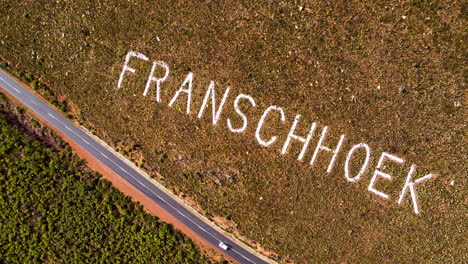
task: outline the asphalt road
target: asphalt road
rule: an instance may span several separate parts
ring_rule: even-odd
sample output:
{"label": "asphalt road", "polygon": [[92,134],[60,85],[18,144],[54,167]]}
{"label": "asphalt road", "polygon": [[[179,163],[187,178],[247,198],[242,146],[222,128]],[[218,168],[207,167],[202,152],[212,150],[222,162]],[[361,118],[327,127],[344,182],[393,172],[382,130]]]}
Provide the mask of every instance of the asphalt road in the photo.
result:
{"label": "asphalt road", "polygon": [[118,174],[169,213],[209,243],[218,248],[220,242],[227,243],[231,248],[222,252],[240,263],[267,263],[245,249],[241,247],[198,218],[191,212],[178,203],[163,191],[150,182],[148,178],[143,175],[120,159],[60,114],[19,83],[4,72],[0,70],[0,86],[32,111],[71,139],[108,167]]}

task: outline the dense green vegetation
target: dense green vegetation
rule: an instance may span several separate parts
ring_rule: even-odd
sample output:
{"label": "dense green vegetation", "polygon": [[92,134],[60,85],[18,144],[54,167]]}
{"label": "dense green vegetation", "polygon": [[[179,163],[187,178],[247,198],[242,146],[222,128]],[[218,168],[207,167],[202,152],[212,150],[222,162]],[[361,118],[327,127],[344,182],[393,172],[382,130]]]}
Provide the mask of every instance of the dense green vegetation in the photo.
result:
{"label": "dense green vegetation", "polygon": [[158,221],[157,217],[146,214],[140,205],[136,205],[127,197],[112,187],[108,181],[99,179],[99,175],[90,172],[82,161],[69,152],[59,152],[46,147],[39,141],[27,135],[9,122],[4,112],[0,112],[0,263],[169,263],[204,263],[208,262],[190,240],[167,224]]}

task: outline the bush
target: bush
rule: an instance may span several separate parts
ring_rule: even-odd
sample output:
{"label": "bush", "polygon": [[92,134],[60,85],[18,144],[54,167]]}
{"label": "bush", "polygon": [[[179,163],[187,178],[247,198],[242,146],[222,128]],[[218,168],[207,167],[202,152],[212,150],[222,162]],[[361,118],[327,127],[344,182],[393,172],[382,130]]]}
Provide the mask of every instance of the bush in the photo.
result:
{"label": "bush", "polygon": [[39,87],[39,82],[37,80],[33,80],[31,84],[31,88],[34,90],[37,90]]}
{"label": "bush", "polygon": [[26,110],[24,108],[20,107],[16,107],[17,112],[22,115],[24,114]]}

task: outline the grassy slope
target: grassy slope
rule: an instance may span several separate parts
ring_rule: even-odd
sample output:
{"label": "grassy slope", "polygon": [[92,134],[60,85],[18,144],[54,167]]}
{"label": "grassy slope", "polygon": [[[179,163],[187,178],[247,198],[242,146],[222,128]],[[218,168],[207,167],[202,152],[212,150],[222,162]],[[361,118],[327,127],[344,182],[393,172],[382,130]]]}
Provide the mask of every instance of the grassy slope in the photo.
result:
{"label": "grassy slope", "polygon": [[209,263],[199,252],[192,242],[169,225],[144,212],[141,206],[133,204],[131,200],[112,187],[107,180],[98,180],[98,175],[91,173],[84,163],[68,151],[54,151],[38,140],[31,137],[11,123],[14,118],[7,118],[5,102],[0,101],[0,256],[1,263],[179,263]]}
{"label": "grassy slope", "polygon": [[[140,144],[148,169],[163,173],[165,184],[177,187],[211,213],[233,219],[243,234],[285,257],[298,262],[356,260],[403,262],[429,260],[444,262],[461,259],[466,201],[464,192],[466,166],[465,118],[464,107],[454,106],[466,101],[462,88],[465,83],[464,57],[465,7],[458,1],[408,1],[400,3],[334,1],[330,3],[307,2],[304,6],[253,1],[249,3],[183,2],[148,3],[131,1],[55,2],[38,4],[33,1],[1,2],[1,36],[0,54],[10,61],[42,78],[58,94],[65,96],[81,109],[79,119],[94,127],[99,135],[116,144]],[[407,159],[406,166],[393,168],[394,180],[390,183],[383,182],[379,188],[391,194],[391,201],[384,200],[366,191],[371,176],[371,168],[357,184],[347,183],[343,176],[344,155],[340,155],[333,174],[325,174],[327,162],[325,154],[313,168],[295,160],[300,148],[296,144],[288,155],[280,156],[279,151],[296,112],[304,115],[303,131],[311,120],[331,127],[328,142],[334,145],[341,133],[347,134],[344,150],[362,141],[372,147],[372,169],[383,150]],[[234,116],[230,106],[223,114],[220,125],[213,127],[207,117],[199,121],[194,114],[188,116],[166,105],[189,70],[195,73],[193,113],[197,112],[209,81],[214,79],[221,91],[230,84],[233,96],[242,92],[253,96],[259,106],[246,110],[251,122],[246,133],[237,136],[227,131],[225,119]],[[129,50],[141,51],[152,60],[165,60],[171,68],[171,76],[163,85],[162,104],[154,103],[154,89],[147,98],[141,96],[150,64],[132,62],[138,74],[127,76],[121,90],[115,89],[125,53]],[[274,147],[261,148],[253,138],[254,124],[265,108],[272,104],[286,107],[287,125],[272,128],[280,138]],[[400,207],[395,203],[411,162],[418,165],[418,177],[433,171],[439,177],[418,187],[422,215],[417,217],[413,214],[409,199]],[[316,142],[316,136],[304,159],[309,160]]]}

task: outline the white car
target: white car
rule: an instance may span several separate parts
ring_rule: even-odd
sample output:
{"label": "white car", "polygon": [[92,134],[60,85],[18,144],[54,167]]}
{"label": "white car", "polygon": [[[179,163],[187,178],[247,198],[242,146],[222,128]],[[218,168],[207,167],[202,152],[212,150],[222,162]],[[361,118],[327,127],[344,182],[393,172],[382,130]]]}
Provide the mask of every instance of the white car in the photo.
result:
{"label": "white car", "polygon": [[223,249],[223,250],[227,250],[231,247],[230,246],[222,242],[220,242],[219,245],[219,247]]}

